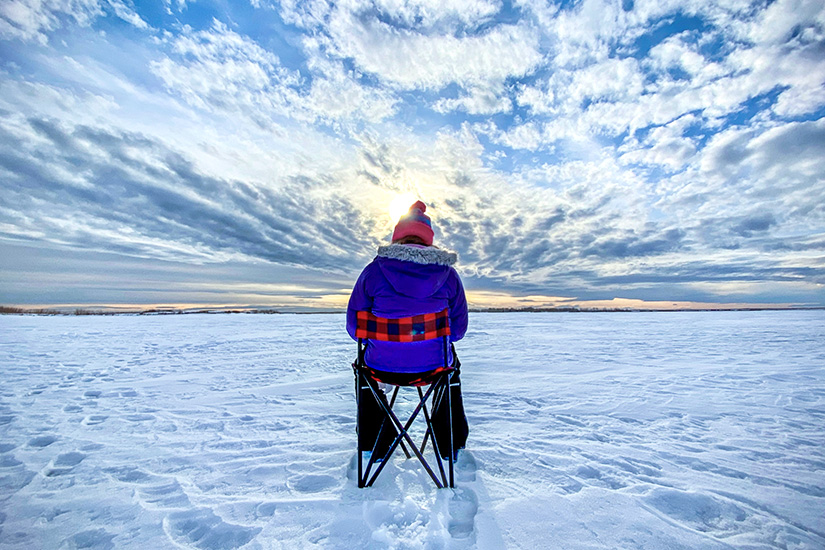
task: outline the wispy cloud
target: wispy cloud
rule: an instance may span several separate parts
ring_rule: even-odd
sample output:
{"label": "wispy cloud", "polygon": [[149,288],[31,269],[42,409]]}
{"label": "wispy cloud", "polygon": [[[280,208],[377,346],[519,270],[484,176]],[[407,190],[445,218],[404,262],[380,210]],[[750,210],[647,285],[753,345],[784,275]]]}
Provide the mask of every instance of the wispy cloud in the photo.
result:
{"label": "wispy cloud", "polygon": [[148,29],[148,24],[135,12],[134,8],[118,0],[74,0],[67,2],[27,0],[11,0],[0,5],[0,37],[7,39],[33,40],[46,44],[50,33],[58,29],[75,25],[88,27],[98,18],[111,14],[141,29]]}

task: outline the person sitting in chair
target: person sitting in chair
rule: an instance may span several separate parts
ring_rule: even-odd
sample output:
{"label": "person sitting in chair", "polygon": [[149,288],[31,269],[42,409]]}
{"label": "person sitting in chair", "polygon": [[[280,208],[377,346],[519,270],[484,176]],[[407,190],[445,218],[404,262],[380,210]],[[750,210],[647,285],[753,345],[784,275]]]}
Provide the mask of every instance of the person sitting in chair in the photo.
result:
{"label": "person sitting in chair", "polygon": [[[357,280],[349,300],[347,312],[347,332],[356,341],[357,311],[369,311],[375,316],[393,319],[436,312],[449,308],[451,343],[460,340],[466,333],[468,322],[468,308],[462,283],[455,269],[456,254],[433,246],[433,230],[423,202],[417,201],[398,222],[393,231],[392,244],[379,247],[377,255],[364,269]],[[411,386],[444,365],[442,342],[437,339],[417,342],[399,342],[367,341],[364,360],[373,378],[388,384]],[[463,408],[458,373],[459,361],[450,345],[448,362],[455,371],[452,377],[451,394],[453,425],[453,452],[448,455],[448,414],[445,398],[435,404],[432,417],[435,435],[442,455],[454,459],[458,450],[464,447],[469,431]],[[384,422],[384,413],[371,391],[362,391],[359,401],[361,424],[358,435],[360,449],[374,449],[375,457],[384,457],[397,433],[394,426]],[[385,400],[383,392],[377,393]]]}

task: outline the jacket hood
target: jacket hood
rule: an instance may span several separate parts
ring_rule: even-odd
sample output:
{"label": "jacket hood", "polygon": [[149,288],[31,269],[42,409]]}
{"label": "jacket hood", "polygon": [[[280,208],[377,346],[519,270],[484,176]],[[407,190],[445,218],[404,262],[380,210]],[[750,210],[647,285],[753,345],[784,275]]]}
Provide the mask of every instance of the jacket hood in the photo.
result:
{"label": "jacket hood", "polygon": [[413,245],[393,244],[379,247],[376,260],[382,273],[397,293],[415,298],[425,298],[431,296],[443,286],[451,271],[451,266],[456,263],[457,257],[456,253],[432,247]]}

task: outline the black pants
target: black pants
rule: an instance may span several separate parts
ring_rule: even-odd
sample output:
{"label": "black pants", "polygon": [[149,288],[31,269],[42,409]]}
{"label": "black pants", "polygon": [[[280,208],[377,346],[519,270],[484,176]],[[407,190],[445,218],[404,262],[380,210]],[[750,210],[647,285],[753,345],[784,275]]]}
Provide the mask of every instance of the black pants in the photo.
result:
{"label": "black pants", "polygon": [[[398,433],[392,421],[386,414],[369,388],[359,389],[360,393],[358,401],[359,410],[358,443],[360,451],[372,451],[376,457],[384,457]],[[468,434],[468,424],[465,416],[461,391],[459,365],[457,358],[450,383],[453,424],[453,452],[465,446]],[[449,419],[446,392],[436,397],[435,405],[431,413],[434,434],[442,457],[447,458],[449,446]],[[388,405],[387,398],[373,379],[365,377],[368,384],[372,386],[381,400]]]}

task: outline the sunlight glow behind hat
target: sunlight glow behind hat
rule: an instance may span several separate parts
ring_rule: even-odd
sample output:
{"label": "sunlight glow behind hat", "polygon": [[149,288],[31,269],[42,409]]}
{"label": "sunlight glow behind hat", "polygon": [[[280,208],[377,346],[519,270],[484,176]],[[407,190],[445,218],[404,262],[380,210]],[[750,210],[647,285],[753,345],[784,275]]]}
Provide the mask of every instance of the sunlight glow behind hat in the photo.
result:
{"label": "sunlight glow behind hat", "polygon": [[405,215],[400,218],[394,229],[392,237],[393,242],[408,236],[416,236],[422,239],[427,246],[432,245],[434,235],[429,217],[425,215],[426,205],[420,201],[416,201]]}
{"label": "sunlight glow behind hat", "polygon": [[396,223],[403,216],[407,213],[411,205],[417,201],[417,196],[410,192],[403,192],[405,193],[398,194],[393,197],[389,205],[389,215],[393,224]]}

